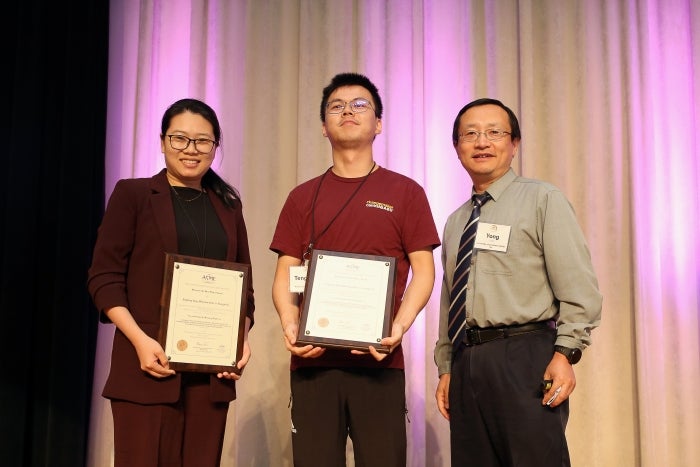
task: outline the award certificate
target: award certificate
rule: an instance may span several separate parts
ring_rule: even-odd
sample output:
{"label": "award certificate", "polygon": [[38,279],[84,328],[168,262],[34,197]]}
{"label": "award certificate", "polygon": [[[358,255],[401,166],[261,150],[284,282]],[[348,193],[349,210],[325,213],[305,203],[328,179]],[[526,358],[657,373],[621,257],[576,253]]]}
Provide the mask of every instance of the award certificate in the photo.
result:
{"label": "award certificate", "polygon": [[379,352],[388,353],[389,348],[380,344],[381,339],[389,335],[393,316],[396,260],[392,257],[346,253],[323,250],[313,250],[310,262],[301,315],[299,333],[296,345],[301,346],[310,344],[323,347],[334,347],[350,349],[365,350],[372,345]]}
{"label": "award certificate", "polygon": [[161,300],[161,317],[159,340],[170,362],[170,367],[177,371],[216,372],[240,372],[236,365],[242,354],[247,302],[246,296],[250,278],[250,269],[248,265],[204,258],[166,253],[166,265]]}

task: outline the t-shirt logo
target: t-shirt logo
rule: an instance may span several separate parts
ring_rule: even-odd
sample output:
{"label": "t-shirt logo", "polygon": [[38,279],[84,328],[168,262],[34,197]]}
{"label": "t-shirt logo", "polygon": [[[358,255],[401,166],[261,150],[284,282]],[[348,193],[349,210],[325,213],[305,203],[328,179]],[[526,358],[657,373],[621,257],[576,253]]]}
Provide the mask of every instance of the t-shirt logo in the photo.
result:
{"label": "t-shirt logo", "polygon": [[376,201],[375,201],[370,200],[366,201],[366,207],[381,209],[389,212],[393,212],[394,207],[391,205],[384,203]]}

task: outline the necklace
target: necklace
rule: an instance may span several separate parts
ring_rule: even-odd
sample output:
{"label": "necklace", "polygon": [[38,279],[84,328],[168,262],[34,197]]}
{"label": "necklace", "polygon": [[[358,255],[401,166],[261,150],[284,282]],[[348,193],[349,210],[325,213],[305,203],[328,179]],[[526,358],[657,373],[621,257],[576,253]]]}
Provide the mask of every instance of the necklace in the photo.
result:
{"label": "necklace", "polygon": [[[205,257],[207,238],[207,206],[205,200],[202,196],[205,192],[203,188],[195,197],[188,199],[182,198],[175,188],[176,187],[171,186],[172,191],[177,202],[191,227],[194,234],[198,249],[201,253],[200,257]],[[190,215],[186,206],[183,202],[190,203],[202,197],[201,208],[203,219],[202,223],[203,227],[203,241],[200,240],[199,233],[191,216]]]}
{"label": "necklace", "polygon": [[[182,198],[175,188],[175,187],[171,185],[171,189],[172,189],[175,195],[179,200],[187,202],[191,202],[196,200],[198,199],[206,192],[204,188],[203,188],[197,192],[199,193],[193,197],[189,199]],[[189,188],[187,187],[181,187],[184,188]]]}

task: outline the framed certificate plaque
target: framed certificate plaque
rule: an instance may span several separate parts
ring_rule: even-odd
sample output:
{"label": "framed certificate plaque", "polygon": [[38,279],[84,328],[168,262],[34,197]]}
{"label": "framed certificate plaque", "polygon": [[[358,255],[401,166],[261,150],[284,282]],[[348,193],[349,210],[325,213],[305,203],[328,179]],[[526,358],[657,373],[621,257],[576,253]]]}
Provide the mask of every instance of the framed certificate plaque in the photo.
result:
{"label": "framed certificate plaque", "polygon": [[389,348],[380,344],[381,338],[389,336],[393,317],[396,264],[395,258],[390,257],[339,252],[324,250],[313,250],[308,271],[300,320],[299,334],[296,345],[301,346],[311,344],[316,346],[363,350],[367,350],[369,346],[375,347],[378,352],[389,353]]}
{"label": "framed certificate plaque", "polygon": [[159,340],[170,362],[170,367],[177,371],[214,372],[240,372],[236,365],[242,354],[247,303],[247,294],[250,278],[250,269],[248,265],[204,258],[166,253],[164,278],[161,299],[161,320],[159,332]]}

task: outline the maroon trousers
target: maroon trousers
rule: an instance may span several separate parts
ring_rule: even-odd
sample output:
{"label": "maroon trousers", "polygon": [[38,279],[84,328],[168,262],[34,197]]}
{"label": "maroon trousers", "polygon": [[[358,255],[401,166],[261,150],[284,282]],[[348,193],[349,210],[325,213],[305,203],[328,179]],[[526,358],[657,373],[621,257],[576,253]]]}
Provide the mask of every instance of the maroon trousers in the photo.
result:
{"label": "maroon trousers", "polygon": [[115,467],[219,467],[229,404],[225,402],[212,403],[209,394],[208,374],[205,382],[187,383],[184,377],[180,400],[173,404],[143,405],[131,402],[115,400],[111,401],[112,412],[114,421]]}

